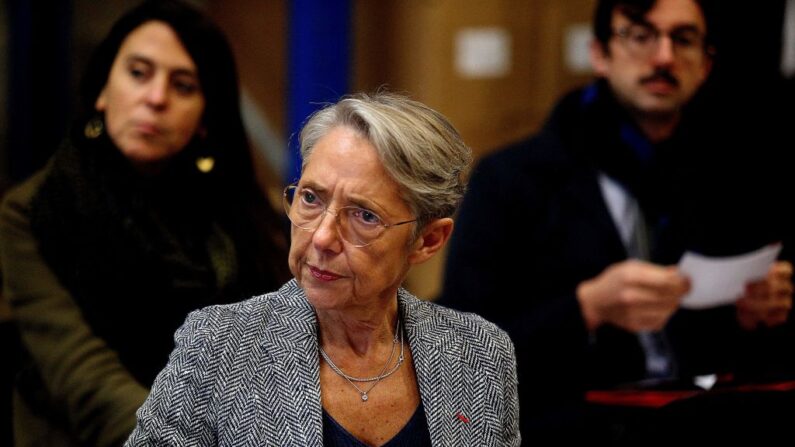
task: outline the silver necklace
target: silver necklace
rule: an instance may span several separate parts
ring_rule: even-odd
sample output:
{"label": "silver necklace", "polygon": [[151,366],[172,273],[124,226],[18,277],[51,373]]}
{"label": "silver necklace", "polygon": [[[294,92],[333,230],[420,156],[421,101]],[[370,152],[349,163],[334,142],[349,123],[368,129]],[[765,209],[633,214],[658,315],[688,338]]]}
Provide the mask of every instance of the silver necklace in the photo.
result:
{"label": "silver necklace", "polygon": [[[404,360],[404,343],[403,334],[400,325],[399,318],[396,325],[396,331],[394,336],[392,349],[389,357],[378,375],[371,377],[361,378],[348,375],[341,370],[331,359],[321,346],[319,346],[319,351],[321,355],[335,373],[342,377],[352,385],[360,395],[363,402],[368,400],[368,395],[379,382],[393,374],[400,367]],[[398,340],[398,332],[400,335],[400,352],[396,364],[387,371],[387,369],[393,358]],[[354,382],[374,382],[367,390],[363,390]]]}

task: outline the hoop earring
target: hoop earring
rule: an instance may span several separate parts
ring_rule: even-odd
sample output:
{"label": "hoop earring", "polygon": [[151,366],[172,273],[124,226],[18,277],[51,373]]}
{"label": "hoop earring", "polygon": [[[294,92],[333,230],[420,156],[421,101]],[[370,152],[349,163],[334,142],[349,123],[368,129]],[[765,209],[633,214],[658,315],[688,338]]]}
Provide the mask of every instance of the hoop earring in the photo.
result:
{"label": "hoop earring", "polygon": [[104,124],[103,120],[101,116],[95,116],[86,123],[84,130],[84,134],[86,138],[91,139],[95,139],[103,134],[104,128]]}

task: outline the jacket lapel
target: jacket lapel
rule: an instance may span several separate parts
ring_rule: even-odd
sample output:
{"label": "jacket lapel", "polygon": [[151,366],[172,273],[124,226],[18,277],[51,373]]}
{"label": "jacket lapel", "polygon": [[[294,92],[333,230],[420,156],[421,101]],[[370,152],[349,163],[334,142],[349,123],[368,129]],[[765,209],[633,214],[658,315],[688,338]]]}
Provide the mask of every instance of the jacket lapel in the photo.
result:
{"label": "jacket lapel", "polygon": [[322,412],[319,379],[319,366],[316,331],[316,319],[312,309],[296,286],[284,293],[290,282],[282,290],[287,299],[274,308],[272,319],[267,325],[263,338],[264,364],[264,378],[263,384],[268,415],[260,421],[271,429],[266,438],[273,441],[273,445],[286,446],[301,446],[322,445]]}
{"label": "jacket lapel", "polygon": [[624,246],[614,220],[611,215],[596,174],[587,173],[576,177],[568,192],[573,201],[579,204],[584,211],[584,215],[590,216],[593,225],[599,227],[613,249],[620,253],[624,251]]}
{"label": "jacket lapel", "polygon": [[406,329],[416,370],[418,383],[433,445],[469,445],[470,435],[467,412],[470,405],[465,394],[457,391],[462,389],[461,383],[468,380],[462,342],[451,329],[439,326],[439,321],[433,321],[431,312],[416,299],[401,289],[399,295]]}

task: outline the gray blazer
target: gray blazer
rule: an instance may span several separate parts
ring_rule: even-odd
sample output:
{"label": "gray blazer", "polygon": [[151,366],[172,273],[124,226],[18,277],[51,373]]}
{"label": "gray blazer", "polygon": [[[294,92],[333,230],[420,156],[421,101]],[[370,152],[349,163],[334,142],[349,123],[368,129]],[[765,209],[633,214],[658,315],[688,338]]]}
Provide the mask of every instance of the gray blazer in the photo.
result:
{"label": "gray blazer", "polygon": [[[125,446],[261,446],[319,446],[323,445],[317,326],[314,310],[296,281],[292,279],[278,291],[235,304],[210,307],[191,313],[175,336],[176,346],[165,369],[159,374],[145,403],[138,411],[138,424]],[[402,289],[398,292],[399,307],[416,368],[420,393],[434,446],[488,446],[520,445],[516,366],[513,346],[508,336],[494,325],[473,314],[462,313],[420,300]]]}

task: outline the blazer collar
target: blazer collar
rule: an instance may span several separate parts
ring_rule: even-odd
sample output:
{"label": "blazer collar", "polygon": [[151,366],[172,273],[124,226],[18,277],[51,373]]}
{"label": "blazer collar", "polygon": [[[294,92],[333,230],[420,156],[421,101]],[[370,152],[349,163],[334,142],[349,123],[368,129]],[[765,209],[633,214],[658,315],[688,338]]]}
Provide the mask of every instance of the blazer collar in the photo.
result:
{"label": "blazer collar", "polygon": [[265,353],[265,364],[263,372],[269,383],[265,386],[274,389],[267,407],[273,412],[264,417],[278,425],[279,443],[283,445],[322,445],[322,407],[320,395],[319,368],[319,355],[317,341],[316,316],[303,291],[294,279],[287,283],[272,297],[274,304],[265,326],[265,335],[263,339],[263,349]]}
{"label": "blazer collar", "polygon": [[[296,445],[322,445],[322,410],[319,379],[319,359],[316,316],[303,291],[293,279],[280,289],[266,329],[269,335],[264,338],[263,347],[268,354],[267,375],[274,380],[275,392],[285,400],[284,408],[273,411],[281,416],[286,425],[283,430],[287,444]],[[453,433],[457,439],[467,427],[468,416],[462,412],[466,406],[464,393],[447,393],[446,391],[459,389],[459,383],[466,373],[464,345],[451,326],[438,318],[431,305],[418,299],[401,288],[398,292],[399,309],[413,357],[420,392],[433,444],[444,444]],[[286,371],[296,371],[287,377]]]}
{"label": "blazer collar", "polygon": [[398,295],[401,314],[410,344],[420,392],[433,444],[447,445],[450,440],[460,438],[468,428],[468,417],[463,410],[467,407],[464,394],[450,391],[460,389],[459,383],[466,380],[465,345],[446,320],[439,319],[431,304],[423,302],[401,288]]}

